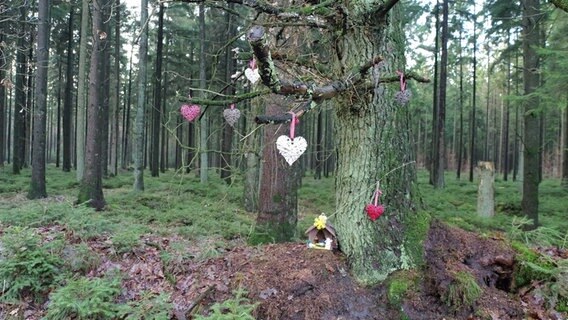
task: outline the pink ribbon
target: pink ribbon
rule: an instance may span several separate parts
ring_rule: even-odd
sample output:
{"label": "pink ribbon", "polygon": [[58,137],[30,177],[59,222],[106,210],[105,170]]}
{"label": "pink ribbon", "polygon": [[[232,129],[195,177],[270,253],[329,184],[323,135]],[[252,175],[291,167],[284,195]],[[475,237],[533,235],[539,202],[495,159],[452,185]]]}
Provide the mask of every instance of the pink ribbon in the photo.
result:
{"label": "pink ribbon", "polygon": [[406,87],[406,82],[404,78],[404,73],[401,72],[397,70],[396,72],[400,77],[400,87],[401,91],[405,91]]}
{"label": "pink ribbon", "polygon": [[256,60],[254,56],[253,58],[249,63],[249,67],[253,70],[257,69],[256,68]]}
{"label": "pink ribbon", "polygon": [[382,192],[378,187],[375,192],[374,205],[377,206],[378,206],[378,199],[381,194],[382,196]]}
{"label": "pink ribbon", "polygon": [[235,109],[235,104],[231,104],[230,107],[230,109]]}
{"label": "pink ribbon", "polygon": [[290,126],[290,137],[293,141],[295,134],[295,128],[296,122],[300,122],[299,121],[296,117],[295,113],[293,112],[287,112],[290,113],[292,116],[292,118]]}

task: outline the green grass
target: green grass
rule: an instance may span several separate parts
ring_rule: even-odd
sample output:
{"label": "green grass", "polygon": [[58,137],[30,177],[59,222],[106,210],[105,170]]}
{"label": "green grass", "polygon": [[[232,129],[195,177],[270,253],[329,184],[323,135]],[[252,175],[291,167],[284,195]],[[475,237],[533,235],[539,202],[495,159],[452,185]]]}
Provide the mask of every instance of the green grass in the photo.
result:
{"label": "green grass", "polygon": [[[496,213],[494,217],[488,218],[479,217],[476,212],[477,200],[477,187],[478,181],[475,176],[473,183],[463,176],[461,180],[457,180],[455,173],[446,172],[445,177],[446,185],[444,189],[434,189],[428,182],[428,171],[420,171],[418,177],[420,189],[425,205],[424,209],[434,217],[467,230],[474,231],[484,234],[500,231],[510,234],[517,231],[522,217],[521,208],[521,182],[505,181],[496,176],[495,185],[495,197]],[[551,245],[566,247],[568,238],[568,221],[565,217],[568,206],[568,190],[561,188],[559,179],[547,179],[540,184],[539,193],[539,218],[541,227],[535,232],[523,235],[529,244],[543,244],[537,242],[544,241]]]}

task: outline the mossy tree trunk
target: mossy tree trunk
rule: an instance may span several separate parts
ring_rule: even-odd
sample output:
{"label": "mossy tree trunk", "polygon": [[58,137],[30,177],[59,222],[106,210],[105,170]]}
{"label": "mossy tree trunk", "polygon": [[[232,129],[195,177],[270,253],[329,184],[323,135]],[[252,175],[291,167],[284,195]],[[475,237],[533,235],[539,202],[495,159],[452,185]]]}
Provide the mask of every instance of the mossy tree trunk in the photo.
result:
{"label": "mossy tree trunk", "polygon": [[[336,128],[338,164],[336,175],[336,215],[333,219],[338,235],[341,249],[348,257],[353,273],[360,282],[370,284],[384,280],[392,271],[411,267],[419,258],[413,256],[408,229],[415,214],[412,200],[415,177],[414,165],[408,165],[414,160],[409,139],[408,108],[395,105],[394,96],[399,86],[379,84],[372,92],[355,92],[339,96],[336,106]],[[337,40],[335,68],[338,78],[342,78],[341,70],[348,70],[372,60],[376,56],[383,56],[386,62],[378,68],[381,74],[392,75],[395,71],[404,69],[404,42],[399,11],[396,7],[390,11],[385,20],[375,19],[366,9],[370,1],[349,1],[350,15],[354,21],[349,23],[365,27],[347,29]],[[379,179],[386,208],[385,214],[373,223],[366,215],[363,208],[368,204]]]}

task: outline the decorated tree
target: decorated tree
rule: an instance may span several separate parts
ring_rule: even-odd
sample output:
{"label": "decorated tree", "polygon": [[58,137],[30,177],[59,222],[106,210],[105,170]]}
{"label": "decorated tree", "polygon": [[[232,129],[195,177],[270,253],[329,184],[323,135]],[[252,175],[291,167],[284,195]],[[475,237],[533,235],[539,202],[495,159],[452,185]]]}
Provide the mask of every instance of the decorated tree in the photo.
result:
{"label": "decorated tree", "polygon": [[[336,1],[308,2],[300,6],[277,7],[262,1],[243,1],[235,0],[226,2],[246,5],[271,18],[273,22],[263,24],[271,27],[252,26],[246,34],[257,62],[262,82],[267,89],[260,88],[251,94],[236,95],[213,100],[191,98],[190,102],[205,105],[225,105],[269,92],[298,98],[289,112],[274,116],[257,116],[256,122],[269,124],[288,123],[295,117],[301,117],[327,99],[335,99],[337,157],[336,188],[336,212],[328,213],[337,230],[341,249],[348,257],[354,274],[360,282],[371,284],[385,279],[392,271],[411,267],[420,262],[420,231],[424,232],[428,224],[414,211],[414,191],[415,177],[414,160],[409,140],[408,111],[405,105],[410,97],[406,85],[407,79],[427,80],[405,72],[404,41],[400,8],[394,5],[399,1]],[[302,48],[310,54],[287,49],[286,34],[294,27],[309,28]],[[379,218],[376,211],[367,215],[364,209],[378,191],[382,191],[380,199],[385,210]],[[296,141],[291,140],[291,149]]]}

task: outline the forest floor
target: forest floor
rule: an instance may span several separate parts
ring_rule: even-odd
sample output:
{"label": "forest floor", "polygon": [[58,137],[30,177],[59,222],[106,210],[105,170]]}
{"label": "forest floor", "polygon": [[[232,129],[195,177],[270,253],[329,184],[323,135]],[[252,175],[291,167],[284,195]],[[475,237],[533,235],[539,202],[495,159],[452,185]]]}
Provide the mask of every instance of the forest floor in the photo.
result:
{"label": "forest floor", "polygon": [[[245,234],[253,218],[227,205],[231,202],[228,194],[206,195],[204,190],[192,184],[192,198],[202,197],[197,204],[209,215],[220,209],[214,206],[215,199],[222,199],[221,216],[203,220],[186,218],[188,204],[179,205],[170,188],[154,184],[157,194],[138,197],[133,204],[131,196],[122,195],[126,186],[121,181],[107,184],[108,213],[98,213],[69,206],[71,199],[64,195],[54,196],[33,204],[16,188],[0,192],[0,257],[15,242],[21,244],[29,239],[23,230],[32,230],[39,240],[39,248],[62,258],[57,268],[64,276],[40,292],[22,291],[16,300],[0,299],[0,319],[72,319],[82,312],[83,319],[222,319],[219,315],[231,315],[233,319],[556,319],[567,319],[565,301],[568,279],[568,255],[564,225],[560,224],[560,234],[549,228],[537,234],[515,232],[521,225],[511,212],[518,211],[505,184],[500,184],[498,206],[501,215],[508,215],[490,223],[470,215],[472,184],[460,183],[452,187],[460,190],[460,196],[444,199],[453,206],[462,208],[458,214],[439,205],[441,198],[451,196],[422,186],[425,202],[434,218],[424,246],[424,265],[416,269],[400,271],[392,275],[381,285],[374,287],[360,287],[350,275],[345,257],[339,252],[309,249],[301,239],[294,243],[247,246]],[[316,181],[306,177],[302,192],[299,232],[306,229],[320,211],[333,212],[330,206],[331,179]],[[80,279],[110,279],[103,286],[87,282],[64,294],[57,295]],[[566,201],[566,194],[552,184],[544,198]],[[566,212],[544,204],[547,220]],[[5,267],[5,258],[0,258],[0,277]],[[97,304],[92,302],[94,295],[104,302]],[[33,271],[22,274],[33,279]],[[160,192],[168,193],[173,199],[165,198]],[[205,233],[195,237],[197,229]],[[71,191],[75,183],[68,182]]]}

